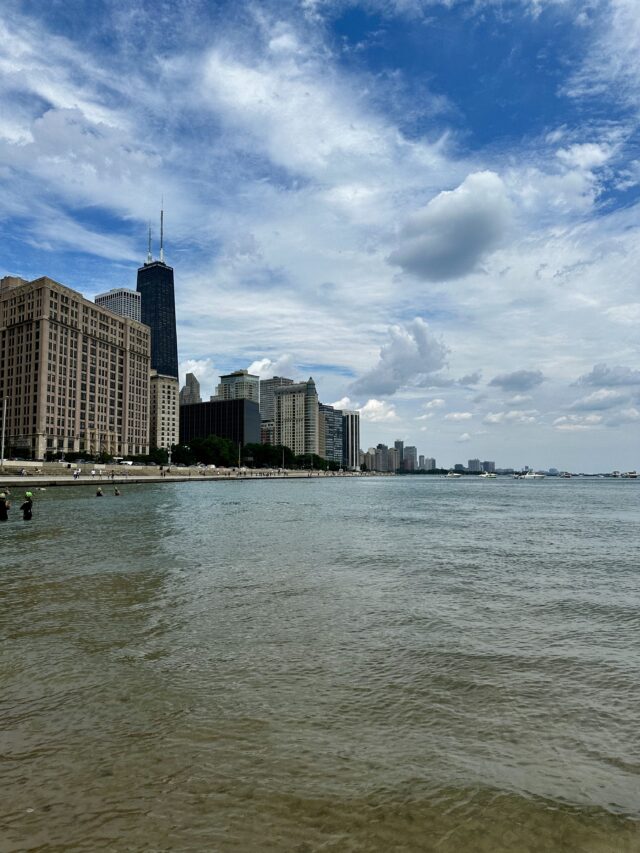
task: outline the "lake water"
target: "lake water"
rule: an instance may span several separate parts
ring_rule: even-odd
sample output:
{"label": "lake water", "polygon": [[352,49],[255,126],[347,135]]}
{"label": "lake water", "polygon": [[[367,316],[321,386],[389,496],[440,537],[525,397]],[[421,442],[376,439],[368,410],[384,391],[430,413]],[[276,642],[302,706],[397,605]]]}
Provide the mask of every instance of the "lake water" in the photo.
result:
{"label": "lake water", "polygon": [[281,851],[285,853],[382,853],[500,851],[640,851],[640,482],[573,480],[519,481],[409,477],[122,486],[123,496],[96,499],[91,486],[37,492],[33,523],[23,523],[16,508],[0,530],[0,792],[0,851]]}

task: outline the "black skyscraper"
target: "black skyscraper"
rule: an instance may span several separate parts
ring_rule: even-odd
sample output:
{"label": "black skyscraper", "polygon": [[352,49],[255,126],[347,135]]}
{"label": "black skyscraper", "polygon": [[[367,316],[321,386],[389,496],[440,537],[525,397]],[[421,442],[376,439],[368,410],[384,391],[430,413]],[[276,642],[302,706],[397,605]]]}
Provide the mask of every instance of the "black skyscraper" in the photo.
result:
{"label": "black skyscraper", "polygon": [[141,321],[151,328],[151,368],[157,370],[159,374],[178,377],[178,363],[173,268],[164,263],[163,237],[161,225],[161,238],[160,261],[152,261],[150,247],[147,262],[137,270],[137,290],[141,295]]}

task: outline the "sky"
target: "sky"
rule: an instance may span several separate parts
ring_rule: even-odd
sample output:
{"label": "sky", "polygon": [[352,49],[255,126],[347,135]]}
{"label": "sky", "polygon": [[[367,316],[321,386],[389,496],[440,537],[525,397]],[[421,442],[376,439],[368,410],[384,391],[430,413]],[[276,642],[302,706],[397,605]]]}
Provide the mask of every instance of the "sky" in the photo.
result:
{"label": "sky", "polygon": [[600,471],[640,468],[640,18],[636,0],[315,0],[102,2],[4,0],[0,7],[0,275],[49,276],[91,297],[112,287],[135,287],[136,269],[145,260],[149,223],[158,256],[159,209],[165,205],[165,259],[174,267],[181,380],[189,370],[199,377],[205,399],[214,392],[218,375],[235,369],[316,381],[321,401],[360,410],[362,449],[401,438],[445,467],[474,458],[495,460],[498,466]]}

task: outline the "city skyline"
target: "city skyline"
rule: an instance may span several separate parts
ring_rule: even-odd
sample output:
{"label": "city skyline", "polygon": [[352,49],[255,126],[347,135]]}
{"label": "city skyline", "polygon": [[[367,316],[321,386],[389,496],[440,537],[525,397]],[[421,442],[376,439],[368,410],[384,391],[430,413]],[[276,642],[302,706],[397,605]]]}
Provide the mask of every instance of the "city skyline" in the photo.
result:
{"label": "city skyline", "polygon": [[219,376],[242,368],[260,377],[314,375],[323,403],[361,412],[362,450],[398,435],[438,460],[499,459],[502,466],[604,471],[636,468],[640,406],[640,361],[638,355],[640,229],[638,225],[640,61],[633,50],[640,28],[631,0],[590,4],[574,2],[407,2],[306,0],[255,5],[178,2],[167,12],[142,2],[129,16],[120,4],[71,3],[28,15],[22,4],[8,2],[0,13],[4,124],[0,130],[3,191],[0,207],[5,233],[0,274],[52,278],[91,297],[114,288],[134,289],[136,270],[144,260],[148,220],[155,221],[164,194],[168,256],[174,269],[181,387],[188,372],[198,377],[204,400],[214,393]]}

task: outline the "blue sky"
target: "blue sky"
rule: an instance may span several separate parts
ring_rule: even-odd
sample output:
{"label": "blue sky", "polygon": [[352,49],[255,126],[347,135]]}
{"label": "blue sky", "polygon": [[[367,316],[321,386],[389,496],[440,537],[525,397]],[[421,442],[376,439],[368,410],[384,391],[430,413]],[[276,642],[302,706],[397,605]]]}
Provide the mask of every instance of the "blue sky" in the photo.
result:
{"label": "blue sky", "polygon": [[90,296],[114,286],[134,286],[136,269],[145,256],[148,221],[156,231],[161,196],[165,201],[167,259],[175,267],[180,359],[183,371],[193,370],[211,394],[219,373],[241,367],[316,380],[322,400],[361,409],[363,447],[402,438],[445,466],[476,456],[506,465],[530,465],[586,470],[638,467],[640,412],[639,192],[640,21],[635,0],[297,0],[255,3],[155,2],[6,2],[0,10],[0,164],[1,272],[33,277],[46,274]]}

